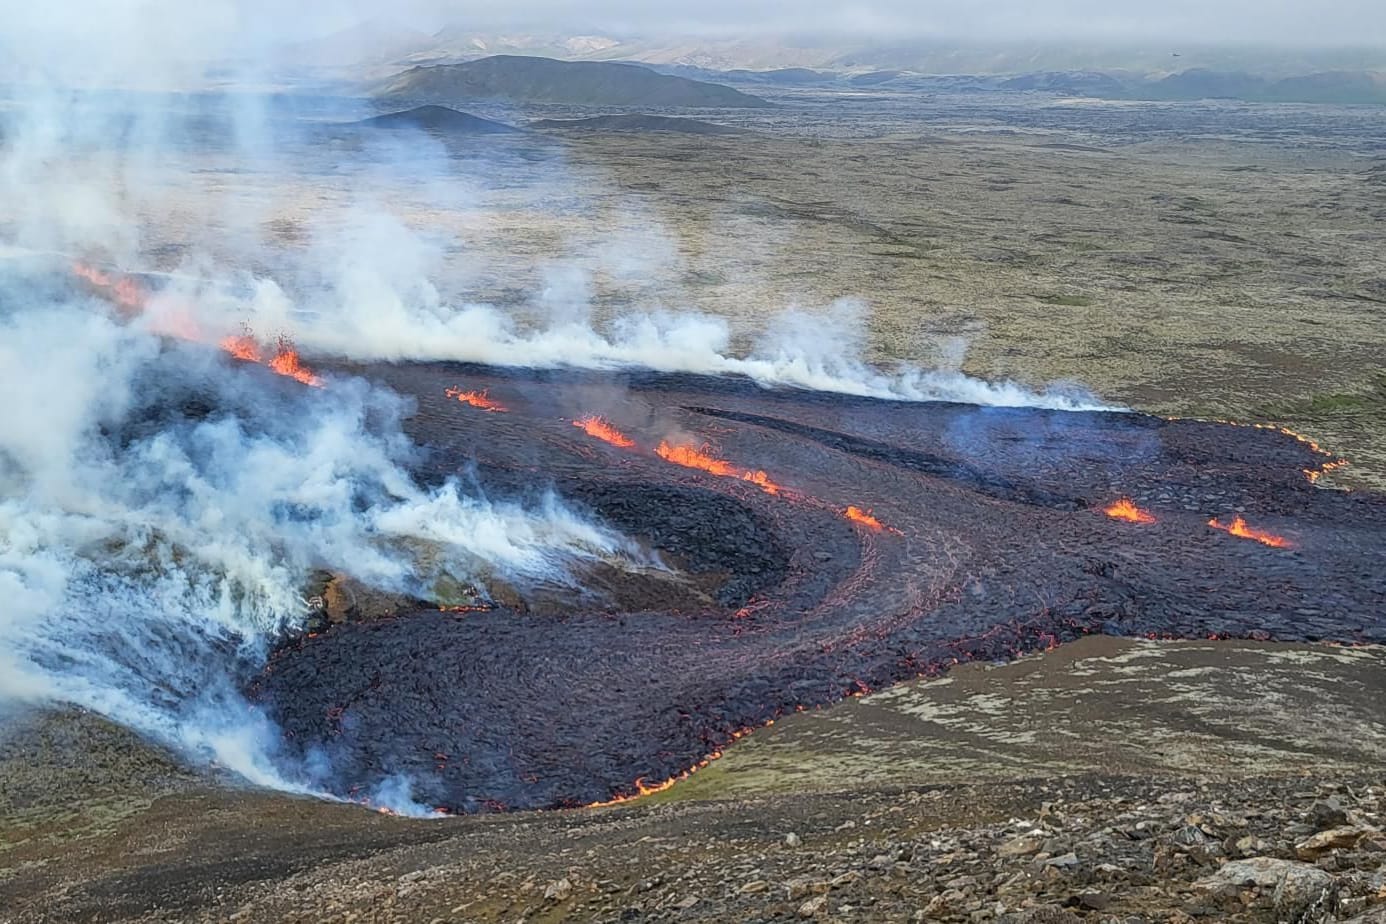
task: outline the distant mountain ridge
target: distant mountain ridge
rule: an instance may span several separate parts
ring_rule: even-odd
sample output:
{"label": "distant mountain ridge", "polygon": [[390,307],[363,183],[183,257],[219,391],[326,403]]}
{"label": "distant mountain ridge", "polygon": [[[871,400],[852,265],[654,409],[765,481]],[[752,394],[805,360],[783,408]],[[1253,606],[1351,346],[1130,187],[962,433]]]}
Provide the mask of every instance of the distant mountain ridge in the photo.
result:
{"label": "distant mountain ridge", "polygon": [[974,41],[940,38],[872,38],[840,35],[798,36],[759,34],[747,36],[624,35],[529,32],[489,32],[453,25],[427,35],[405,25],[377,19],[291,48],[298,60],[328,59],[338,62],[354,50],[362,63],[390,58],[396,65],[453,64],[488,56],[514,54],[573,60],[625,61],[650,65],[694,67],[712,71],[767,71],[800,68],[839,72],[904,71],[920,74],[1016,75],[1045,72],[1084,71],[1119,72],[1157,78],[1173,70],[1198,69],[1256,74],[1273,80],[1315,73],[1386,70],[1386,45],[1369,42],[1358,48],[1272,47],[1229,44],[1217,45],[1161,39],[1146,41],[1067,41],[1053,40]]}
{"label": "distant mountain ridge", "polygon": [[663,74],[636,64],[608,62],[573,62],[533,56],[498,55],[458,64],[414,67],[375,85],[373,91],[376,96],[402,100],[451,104],[474,100],[633,108],[753,108],[773,105],[762,99],[723,85]]}
{"label": "distant mountain ridge", "polygon": [[[843,87],[988,89],[1025,90],[1118,99],[1186,100],[1220,98],[1270,102],[1341,103],[1386,103],[1386,47],[1334,48],[1274,48],[1232,45],[1188,45],[1167,41],[1132,43],[1018,41],[985,43],[934,39],[873,40],[840,36],[812,38],[760,35],[744,37],[630,36],[529,32],[489,33],[463,27],[447,27],[429,35],[378,20],[288,48],[283,56],[287,66],[322,77],[417,82],[416,91],[430,95],[415,101],[460,102],[439,74],[400,74],[412,67],[455,66],[489,58],[540,57],[568,62],[640,64],[665,75],[744,88]],[[601,100],[576,88],[565,94],[533,87],[518,93],[527,101],[639,107],[659,105],[647,97]],[[704,105],[746,105],[724,101]]]}
{"label": "distant mountain ridge", "polygon": [[1120,72],[1084,71],[1038,71],[1013,76],[966,74],[934,75],[896,70],[845,73],[794,68],[763,71],[738,70],[722,72],[679,66],[660,70],[703,79],[725,79],[745,86],[834,88],[858,90],[870,88],[898,91],[1013,91],[1119,100],[1188,101],[1223,99],[1271,103],[1386,104],[1386,71],[1328,71],[1275,79],[1238,71],[1228,72],[1194,68],[1149,77]]}

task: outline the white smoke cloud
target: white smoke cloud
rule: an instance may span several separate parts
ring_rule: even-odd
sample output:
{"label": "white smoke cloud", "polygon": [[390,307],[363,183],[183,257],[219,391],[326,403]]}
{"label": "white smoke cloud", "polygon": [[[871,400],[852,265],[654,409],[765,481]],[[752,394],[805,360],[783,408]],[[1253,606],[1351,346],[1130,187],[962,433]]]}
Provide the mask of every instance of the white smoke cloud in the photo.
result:
{"label": "white smoke cloud", "polygon": [[[499,306],[455,302],[438,281],[455,252],[446,230],[416,228],[373,180],[373,170],[407,169],[433,201],[452,205],[465,196],[446,151],[422,136],[341,151],[349,187],[305,220],[311,236],[302,250],[280,248],[262,232],[269,204],[188,179],[208,169],[275,174],[304,143],[253,96],[198,99],[71,93],[62,82],[110,81],[125,88],[174,84],[208,54],[242,53],[265,35],[236,33],[247,7],[224,0],[209,5],[87,4],[26,8],[13,33],[49,37],[51,55],[30,67],[0,138],[0,229],[8,248],[0,265],[0,629],[0,703],[68,703],[88,708],[261,784],[308,791],[324,768],[287,766],[276,753],[277,732],[243,702],[239,689],[278,632],[303,618],[302,587],[314,568],[340,568],[385,591],[424,595],[439,575],[498,574],[517,581],[565,581],[574,561],[639,557],[628,541],[550,498],[528,506],[492,500],[471,485],[420,486],[408,473],[409,446],[399,431],[404,402],[353,380],[333,380],[322,390],[266,382],[263,370],[230,366],[205,346],[247,321],[262,333],[289,332],[308,350],[363,359],[452,359],[522,366],[622,366],[748,376],[757,382],[895,399],[935,399],[1080,408],[1092,399],[920,369],[878,370],[861,361],[861,307],[784,314],[749,353],[736,354],[726,319],[652,305],[600,324],[593,309],[593,271],[627,281],[678,262],[676,249],[650,216],[631,209],[606,246],[550,265],[529,307],[541,317],[528,325]],[[181,271],[128,324],[115,321],[102,301],[77,295],[61,269],[75,257],[141,268],[151,246],[173,239],[184,248]],[[409,808],[407,781],[384,782],[381,795]],[[170,20],[163,38],[146,34],[161,12]],[[64,46],[57,38],[80,23],[84,38]],[[202,134],[208,118],[231,126],[226,134]]]}
{"label": "white smoke cloud", "polygon": [[[411,551],[426,542],[432,566],[464,580],[478,569],[519,579],[562,580],[572,559],[620,557],[631,548],[618,536],[575,515],[553,497],[533,510],[491,501],[454,483],[424,490],[399,464],[408,449],[397,431],[401,402],[351,381],[278,395],[255,369],[232,369],[205,350],[163,344],[137,327],[117,325],[86,304],[18,304],[11,290],[0,307],[0,387],[8,400],[0,412],[0,594],[0,700],[72,703],[98,712],[260,783],[301,789],[308,785],[274,761],[276,733],[242,702],[237,689],[275,631],[302,618],[301,587],[312,568],[346,566],[356,578],[389,590],[426,595],[434,576]],[[208,388],[221,401],[219,410],[205,417],[168,413]]]}

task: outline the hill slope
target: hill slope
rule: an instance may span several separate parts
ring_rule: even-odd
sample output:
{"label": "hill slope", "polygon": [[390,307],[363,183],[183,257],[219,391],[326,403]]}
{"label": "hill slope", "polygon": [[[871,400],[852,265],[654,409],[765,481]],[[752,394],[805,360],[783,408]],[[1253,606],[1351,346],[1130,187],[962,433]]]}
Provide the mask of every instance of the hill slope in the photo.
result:
{"label": "hill slope", "polygon": [[667,132],[687,134],[712,135],[745,134],[744,130],[730,126],[715,124],[695,119],[637,114],[624,115],[611,115],[577,119],[553,119],[541,120],[530,123],[529,128],[581,131],[620,132]]}
{"label": "hill slope", "polygon": [[375,88],[376,94],[383,97],[447,103],[471,99],[503,100],[507,102],[650,108],[699,107],[765,107],[771,103],[725,86],[660,74],[639,65],[605,62],[573,62],[535,57],[499,55],[458,64],[415,67],[391,78]]}
{"label": "hill slope", "polygon": [[367,127],[392,129],[397,128],[412,128],[452,134],[488,134],[511,133],[519,130],[509,125],[438,105],[424,105],[412,109],[389,113],[362,120],[356,124]]}

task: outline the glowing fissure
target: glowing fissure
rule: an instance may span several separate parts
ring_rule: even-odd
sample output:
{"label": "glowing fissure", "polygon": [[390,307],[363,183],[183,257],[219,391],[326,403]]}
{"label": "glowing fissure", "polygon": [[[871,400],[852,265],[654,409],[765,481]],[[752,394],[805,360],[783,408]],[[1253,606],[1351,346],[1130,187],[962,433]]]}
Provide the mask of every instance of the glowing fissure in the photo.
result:
{"label": "glowing fissure", "polygon": [[630,449],[635,447],[635,442],[602,418],[598,416],[587,416],[574,421],[573,425],[589,435],[619,448]]}
{"label": "glowing fissure", "polygon": [[1138,507],[1130,498],[1122,497],[1102,511],[1109,517],[1134,524],[1150,524],[1156,522],[1156,516]]}
{"label": "glowing fissure", "polygon": [[[219,348],[236,359],[265,366],[277,374],[314,387],[321,387],[322,381],[304,363],[291,338],[286,335],[278,336],[273,352],[266,350],[247,327],[240,334],[224,337],[218,343]],[[134,317],[145,314],[150,298],[142,286],[131,277],[113,274],[77,261],[72,267],[73,273],[87,282],[122,309],[123,316]],[[210,343],[211,339],[204,335],[193,318],[184,311],[165,317],[153,319],[150,325],[151,332],[194,342]]]}
{"label": "glowing fissure", "polygon": [[1253,540],[1269,547],[1285,549],[1292,548],[1293,544],[1286,538],[1264,530],[1251,527],[1241,515],[1237,515],[1228,523],[1223,523],[1217,518],[1210,519],[1207,525],[1215,529],[1227,532],[1236,537]]}
{"label": "glowing fissure", "polygon": [[487,390],[464,390],[458,387],[451,387],[444,392],[446,396],[459,402],[484,411],[503,413],[508,410],[505,406],[490,397]]}

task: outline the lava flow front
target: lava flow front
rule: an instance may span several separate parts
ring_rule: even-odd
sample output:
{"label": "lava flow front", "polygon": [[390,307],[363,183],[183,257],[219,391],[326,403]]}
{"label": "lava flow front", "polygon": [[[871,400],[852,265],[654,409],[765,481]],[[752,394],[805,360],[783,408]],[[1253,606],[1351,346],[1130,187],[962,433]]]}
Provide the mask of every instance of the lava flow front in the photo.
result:
{"label": "lava flow front", "polygon": [[[568,581],[526,583],[499,575],[462,575],[489,604],[456,612],[402,599],[388,617],[354,618],[285,642],[248,689],[284,733],[284,750],[332,767],[331,788],[344,795],[405,778],[416,801],[455,813],[607,803],[657,790],[706,762],[739,735],[784,715],[968,661],[1015,657],[1091,633],[1190,638],[1239,637],[1386,642],[1386,500],[1376,494],[1317,490],[1303,475],[1326,461],[1321,451],[1273,429],[1118,413],[1076,413],[897,402],[761,388],[737,379],[637,372],[531,371],[470,366],[393,364],[351,369],[418,401],[406,431],[421,446],[415,476],[439,484],[468,466],[491,498],[527,502],[546,489],[658,555],[663,567],[576,561]],[[1278,554],[1260,544],[1273,537],[1235,517],[1239,510],[1262,511],[1295,540],[1295,554]],[[474,413],[456,403],[462,395],[486,398],[489,389],[526,398],[507,413]],[[1113,503],[1113,485],[1160,502],[1158,528],[1127,528],[1153,516],[1129,501]],[[657,437],[669,433],[707,434],[735,461]],[[753,464],[793,473],[793,489],[774,492]],[[565,416],[572,406],[611,408],[612,420],[641,422],[619,429],[604,418]],[[1217,541],[1208,534],[1212,524],[1258,542]],[[622,465],[594,446],[594,438],[620,450]]]}

